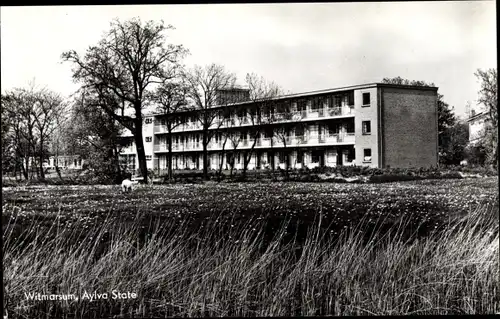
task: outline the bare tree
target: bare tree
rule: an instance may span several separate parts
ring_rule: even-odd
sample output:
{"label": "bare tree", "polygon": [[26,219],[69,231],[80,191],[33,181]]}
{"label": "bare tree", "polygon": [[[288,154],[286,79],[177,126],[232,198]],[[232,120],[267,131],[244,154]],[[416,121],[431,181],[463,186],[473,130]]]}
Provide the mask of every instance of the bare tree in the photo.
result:
{"label": "bare tree", "polygon": [[218,152],[219,158],[219,165],[218,169],[217,174],[218,181],[220,181],[222,177],[222,172],[224,164],[224,157],[226,154],[226,146],[228,141],[232,133],[232,129],[236,124],[235,118],[233,116],[233,110],[226,104],[222,109],[221,114],[221,118],[222,124],[219,129],[216,136],[216,140],[219,140],[219,142],[222,142],[222,149]]}
{"label": "bare tree", "polygon": [[[275,119],[273,117],[274,112],[269,112],[274,109],[277,103],[276,98],[285,94],[285,91],[275,83],[253,73],[246,75],[246,82],[250,91],[250,100],[253,102],[248,115],[251,126],[249,133],[252,143],[249,150],[244,154],[243,176],[245,176],[250,162],[256,146],[265,130]],[[271,135],[271,144],[273,138]],[[260,156],[260,154],[255,155]]]}
{"label": "bare tree", "polygon": [[[10,136],[11,147],[13,150],[14,160],[16,164],[15,170],[19,169],[26,180],[30,178],[29,173],[30,163],[29,159],[33,154],[33,146],[34,142],[32,138],[34,135],[34,120],[31,114],[31,108],[27,106],[27,102],[28,95],[25,89],[16,88],[2,95],[2,121],[5,121],[8,126],[9,131],[5,134]],[[4,144],[7,140],[3,138],[2,141],[2,147],[6,147],[8,145]]]}
{"label": "bare tree", "polygon": [[[73,79],[82,84],[82,91],[85,92],[86,104],[90,107],[97,107],[102,109],[112,118],[131,131],[134,137],[139,161],[139,166],[143,179],[143,183],[147,183],[147,167],[142,135],[143,117],[142,111],[151,100],[151,87],[173,78],[176,73],[180,59],[189,52],[181,45],[165,44],[165,31],[173,29],[171,25],[165,26],[163,22],[147,21],[144,25],[138,17],[124,22],[115,19],[111,24],[111,28],[99,42],[96,46],[90,46],[84,57],[80,57],[74,50],[62,54],[63,60],[72,62],[75,66],[73,70]],[[124,114],[126,109],[132,111],[132,116]]]}
{"label": "bare tree", "polygon": [[172,131],[182,123],[176,120],[177,114],[180,111],[187,108],[187,99],[186,101],[187,87],[182,83],[167,82],[159,86],[155,95],[155,100],[158,104],[157,111],[164,115],[163,120],[165,124],[164,125],[167,131],[167,137],[168,153],[167,157],[168,175],[169,182],[172,180]]}
{"label": "bare tree", "polygon": [[234,175],[232,174],[234,169],[236,156],[241,156],[241,152],[238,150],[238,146],[239,146],[243,139],[243,132],[236,131],[232,131],[227,135],[229,140],[231,141],[232,149],[230,160],[230,176]]}
{"label": "bare tree", "polygon": [[208,146],[214,135],[222,125],[222,113],[220,108],[214,109],[214,107],[226,103],[219,100],[219,91],[230,88],[234,86],[236,79],[235,75],[225,70],[223,66],[215,64],[211,64],[204,67],[196,66],[192,69],[184,72],[184,78],[188,87],[187,97],[192,101],[192,109],[197,112],[197,120],[200,124],[202,128],[203,164],[203,178],[208,181]]}
{"label": "bare tree", "polygon": [[32,178],[35,171],[39,179],[45,179],[43,164],[48,154],[48,145],[52,135],[59,122],[59,118],[64,114],[65,109],[65,105],[62,98],[57,94],[45,88],[41,89],[36,88],[33,81],[28,88],[17,88],[6,93],[2,98],[3,102],[4,113],[7,117],[13,138],[14,148],[19,160],[25,161],[22,167],[23,173],[26,179]]}
{"label": "bare tree", "polygon": [[35,128],[37,132],[39,143],[38,149],[40,177],[45,180],[43,164],[47,154],[48,145],[55,130],[61,123],[65,114],[68,110],[67,105],[63,100],[63,99],[60,95],[45,89],[44,89],[36,93],[36,102],[34,106],[34,110]]}
{"label": "bare tree", "polygon": [[497,166],[498,168],[498,97],[497,74],[496,68],[491,68],[487,70],[478,69],[474,75],[475,75],[481,84],[481,88],[478,93],[479,95],[478,102],[485,107],[488,117],[487,121],[489,125],[485,126],[485,137],[482,142],[484,143],[487,148],[487,152],[488,162]]}
{"label": "bare tree", "polygon": [[55,169],[61,179],[60,169],[58,165],[59,156],[63,154],[69,154],[79,156],[82,161],[85,161],[85,167],[89,168],[93,173],[94,177],[98,178],[99,182],[111,182],[116,183],[121,182],[123,173],[120,164],[119,154],[123,146],[123,139],[119,136],[123,131],[123,126],[113,119],[101,108],[89,107],[86,103],[87,99],[79,95],[75,95],[71,105],[71,110],[61,123],[56,133],[53,138],[51,149],[54,156]]}
{"label": "bare tree", "polygon": [[273,134],[276,139],[277,143],[280,143],[283,148],[282,152],[284,161],[285,167],[286,176],[288,177],[288,173],[290,157],[289,150],[288,152],[287,147],[292,144],[291,134],[294,130],[295,126],[297,126],[300,122],[293,121],[293,115],[291,108],[291,103],[287,101],[281,103],[276,106],[277,111],[272,118],[275,124],[273,127]]}

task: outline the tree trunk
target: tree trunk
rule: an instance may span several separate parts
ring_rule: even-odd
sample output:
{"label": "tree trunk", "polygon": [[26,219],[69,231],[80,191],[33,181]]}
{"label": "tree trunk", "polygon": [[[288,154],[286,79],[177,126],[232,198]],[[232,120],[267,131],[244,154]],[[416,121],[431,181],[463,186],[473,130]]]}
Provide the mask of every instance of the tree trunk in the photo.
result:
{"label": "tree trunk", "polygon": [[63,180],[60,169],[58,165],[58,155],[57,153],[54,159],[54,166],[57,174],[60,180],[63,181]]}
{"label": "tree trunk", "polygon": [[[270,165],[271,163],[272,172],[274,173],[275,168],[275,156],[273,148],[274,144],[273,146],[273,136],[271,136],[270,142],[270,146],[272,151],[271,152],[271,161]],[[273,173],[273,177],[274,175]]]}
{"label": "tree trunk", "polygon": [[26,180],[30,179],[29,178],[29,169],[27,160],[26,159],[24,165],[21,165],[22,171],[23,174]]}
{"label": "tree trunk", "polygon": [[203,135],[203,176],[204,180],[208,180],[208,136],[208,128],[204,128]]}
{"label": "tree trunk", "polygon": [[120,183],[123,178],[121,169],[119,156],[119,152],[116,147],[116,143],[114,143],[113,148],[113,160],[115,168],[116,175],[115,178],[114,177],[116,183]]}
{"label": "tree trunk", "polygon": [[135,122],[135,129],[136,131],[134,135],[138,157],[139,165],[140,172],[143,178],[142,183],[147,184],[148,180],[148,176],[146,158],[145,154],[143,137],[142,132],[142,118],[137,118]]}
{"label": "tree trunk", "polygon": [[250,149],[247,154],[248,154],[248,158],[246,155],[244,158],[244,165],[242,173],[242,179],[245,179],[246,177],[246,173],[248,169],[249,161],[250,163],[251,159],[257,139],[255,138],[258,136],[254,136],[253,140],[254,140],[252,145]]}
{"label": "tree trunk", "polygon": [[29,177],[28,179],[32,179],[33,177],[33,171],[30,165],[31,164],[29,160],[29,156],[27,156],[25,161],[25,165],[27,173]]}
{"label": "tree trunk", "polygon": [[43,139],[41,139],[40,142],[40,150],[39,161],[40,176],[41,180],[45,180],[45,176],[43,168],[43,161],[44,157],[43,148]]}
{"label": "tree trunk", "polygon": [[230,168],[230,177],[234,176],[233,175],[234,164],[235,164],[234,154],[231,155]]}
{"label": "tree trunk", "polygon": [[40,155],[39,163],[40,177],[41,180],[45,180],[45,175],[43,167],[43,155]]}
{"label": "tree trunk", "polygon": [[171,129],[169,129],[167,138],[168,140],[168,154],[167,158],[168,174],[168,179],[171,183],[173,177],[172,152],[172,140]]}
{"label": "tree trunk", "polygon": [[221,181],[222,173],[223,164],[224,160],[224,156],[225,146],[227,142],[227,136],[224,141],[220,155],[220,161],[218,173],[218,179],[219,183]]}
{"label": "tree trunk", "polygon": [[288,180],[288,170],[289,168],[288,163],[289,159],[289,155],[286,149],[287,145],[285,140],[283,144],[284,147],[283,152],[284,152],[285,168],[285,180],[289,181]]}
{"label": "tree trunk", "polygon": [[28,179],[28,174],[24,163],[25,155],[23,157],[22,150],[21,152],[19,148],[16,148],[16,152],[17,156],[16,161],[16,166],[18,167],[20,174],[21,180],[22,178],[23,175],[27,181]]}

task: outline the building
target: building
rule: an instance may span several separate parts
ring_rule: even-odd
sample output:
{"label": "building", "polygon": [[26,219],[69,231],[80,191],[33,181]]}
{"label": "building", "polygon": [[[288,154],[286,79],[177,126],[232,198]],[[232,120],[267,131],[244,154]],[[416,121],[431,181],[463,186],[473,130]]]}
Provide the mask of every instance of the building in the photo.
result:
{"label": "building", "polygon": [[472,145],[477,144],[484,136],[485,130],[487,123],[488,116],[487,112],[481,112],[476,114],[474,110],[473,110],[470,117],[467,120],[469,128],[469,143]]}
{"label": "building", "polygon": [[46,162],[44,166],[49,169],[55,169],[56,165],[61,169],[70,169],[79,170],[83,169],[83,166],[85,162],[79,155],[60,155],[56,157],[54,156],[50,156],[48,160],[48,162]]}
{"label": "building", "polygon": [[[268,167],[293,168],[346,165],[377,167],[424,167],[437,166],[438,158],[437,99],[437,87],[428,87],[374,83],[368,84],[282,96],[266,101],[249,101],[249,93],[239,89],[232,92],[224,91],[220,101],[230,97],[241,102],[211,107],[213,111],[219,113],[211,128],[214,135],[208,147],[209,159],[209,169],[218,169],[220,163],[225,170],[234,162],[234,169],[243,169],[243,153],[250,151],[255,142],[248,169],[262,169]],[[196,119],[198,111],[191,109],[174,114],[179,125],[172,132],[173,169],[203,169],[202,130]],[[143,135],[148,168],[163,173],[167,167],[167,135],[165,114],[150,114],[145,116]],[[132,135],[128,133],[131,142],[120,152],[129,169],[138,169],[136,153]],[[240,138],[228,138],[223,152],[223,143],[228,133]],[[258,132],[256,139],[251,138]]]}
{"label": "building", "polygon": [[[44,161],[42,165],[45,170],[52,170],[56,168],[56,164],[60,169],[64,169],[81,170],[85,161],[78,155],[60,155],[58,156],[50,156]],[[28,158],[29,163],[29,167],[33,168],[38,169],[38,158],[32,157]],[[25,165],[25,161],[23,158],[22,162],[23,168]]]}

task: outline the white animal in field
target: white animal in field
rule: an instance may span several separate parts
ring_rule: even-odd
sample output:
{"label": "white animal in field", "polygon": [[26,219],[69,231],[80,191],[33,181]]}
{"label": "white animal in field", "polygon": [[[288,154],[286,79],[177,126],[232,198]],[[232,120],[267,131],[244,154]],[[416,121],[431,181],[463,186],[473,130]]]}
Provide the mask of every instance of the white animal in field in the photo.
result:
{"label": "white animal in field", "polygon": [[121,187],[123,192],[131,191],[132,189],[132,185],[139,183],[136,181],[131,181],[130,179],[126,179],[122,181]]}

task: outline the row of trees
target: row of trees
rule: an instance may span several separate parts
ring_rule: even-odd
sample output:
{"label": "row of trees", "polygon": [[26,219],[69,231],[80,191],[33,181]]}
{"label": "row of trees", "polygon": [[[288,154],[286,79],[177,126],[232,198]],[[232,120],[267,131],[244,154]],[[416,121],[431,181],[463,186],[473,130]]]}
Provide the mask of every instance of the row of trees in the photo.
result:
{"label": "row of trees", "polygon": [[[204,175],[208,174],[208,146],[212,140],[217,139],[222,143],[222,149],[219,153],[220,164],[219,175],[222,170],[222,162],[229,140],[232,147],[232,153],[236,155],[238,146],[243,142],[244,138],[239,132],[235,132],[233,128],[238,126],[235,116],[238,110],[230,105],[231,100],[221,101],[216,91],[233,87],[236,80],[236,75],[225,71],[223,67],[214,63],[205,67],[198,66],[180,76],[180,83],[168,83],[160,86],[156,92],[155,101],[157,105],[157,112],[165,115],[163,119],[165,128],[168,133],[166,143],[168,147],[167,159],[168,177],[172,179],[172,131],[182,123],[177,120],[177,114],[180,110],[191,111],[190,117],[200,124],[202,131],[202,140]],[[243,156],[243,174],[245,174],[253,154],[258,138],[263,132],[265,124],[270,124],[276,120],[269,112],[276,106],[272,98],[284,94],[283,90],[273,82],[269,82],[255,74],[246,74],[246,83],[250,91],[250,100],[257,102],[252,110],[246,116],[248,123],[252,124],[246,135],[252,142],[247,151],[239,153]],[[272,133],[278,139],[283,136],[283,132],[279,128]],[[233,161],[231,167],[235,167]]]}
{"label": "row of trees", "polygon": [[[196,118],[202,128],[203,164],[205,179],[208,175],[208,146],[214,137],[217,130],[209,130],[217,121],[219,114],[211,109],[218,104],[218,91],[235,86],[236,78],[235,74],[227,71],[223,66],[212,64],[204,67],[199,66],[189,69],[183,68],[181,61],[189,52],[183,45],[166,44],[165,31],[174,29],[171,25],[165,26],[163,22],[148,21],[144,24],[137,18],[123,22],[116,20],[111,23],[111,28],[96,45],[88,48],[85,55],[81,56],[75,51],[64,52],[61,57],[73,65],[73,79],[82,86],[77,94],[81,108],[98,112],[102,111],[110,120],[115,121],[132,133],[136,145],[140,171],[146,183],[148,178],[142,132],[144,118],[143,109],[157,104],[158,111],[167,115],[166,131],[171,132],[178,124],[169,116],[183,108],[195,108],[198,114]],[[251,99],[272,101],[272,98],[282,93],[282,89],[272,82],[268,82],[254,74],[249,74],[246,79],[251,91]],[[172,176],[172,161],[169,155],[168,166],[169,176]],[[245,163],[249,162],[252,154],[245,154]],[[263,117],[251,116],[251,121],[258,121]],[[224,134],[225,141],[233,135]],[[256,137],[260,132],[254,131]],[[167,144],[171,147],[171,140]]]}
{"label": "row of trees", "polygon": [[498,102],[497,70],[492,68],[485,70],[478,69],[475,75],[481,84],[478,101],[483,107],[486,115],[484,128],[480,134],[478,143],[468,147],[469,160],[473,162],[476,161],[479,165],[484,163],[498,167]]}
{"label": "row of trees", "polygon": [[53,138],[57,130],[65,121],[65,115],[68,109],[68,105],[60,95],[45,88],[37,88],[33,81],[28,88],[16,88],[1,95],[2,103],[2,170],[10,171],[27,179],[37,178],[44,179],[45,175],[43,164],[53,146]]}

